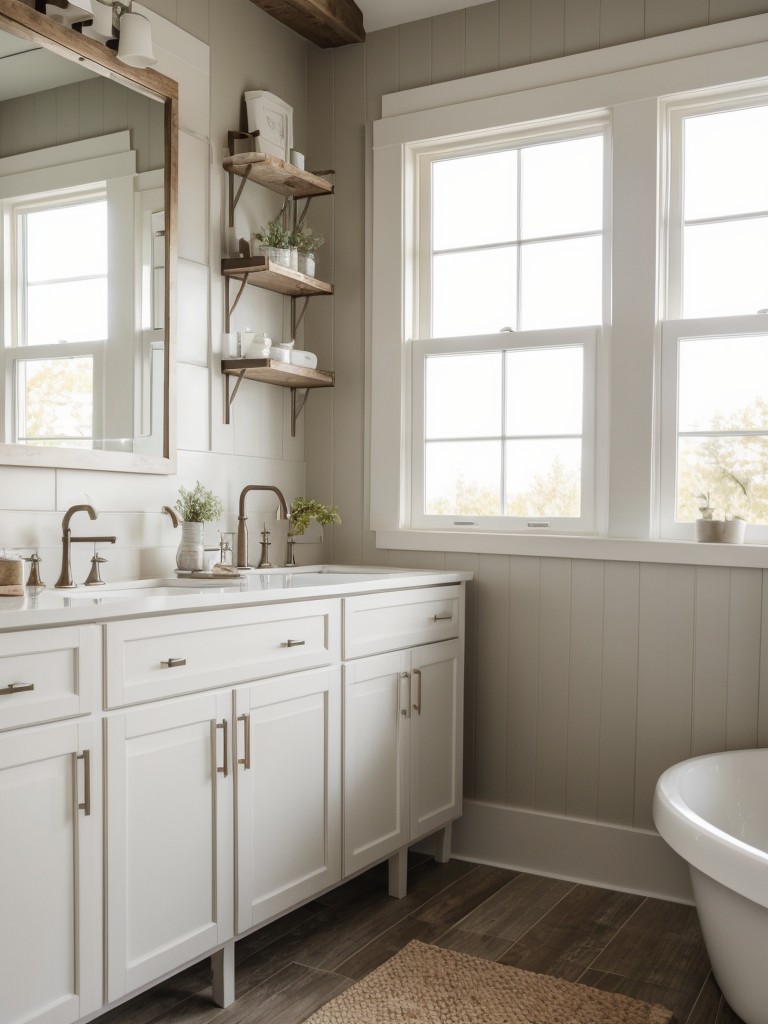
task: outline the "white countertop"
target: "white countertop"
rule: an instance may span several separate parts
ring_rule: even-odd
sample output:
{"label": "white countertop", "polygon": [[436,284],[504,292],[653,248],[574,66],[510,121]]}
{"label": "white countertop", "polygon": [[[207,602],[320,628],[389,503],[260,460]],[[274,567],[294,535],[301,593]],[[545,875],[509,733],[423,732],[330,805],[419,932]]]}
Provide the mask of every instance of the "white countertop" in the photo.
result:
{"label": "white countertop", "polygon": [[28,588],[24,597],[0,597],[0,631],[102,621],[112,619],[234,607],[238,606],[343,596],[460,582],[470,580],[473,573],[461,571],[407,570],[379,567],[343,566],[328,565],[264,570],[243,570],[241,578],[197,578],[138,580],[109,583],[98,587],[80,586],[71,590]]}

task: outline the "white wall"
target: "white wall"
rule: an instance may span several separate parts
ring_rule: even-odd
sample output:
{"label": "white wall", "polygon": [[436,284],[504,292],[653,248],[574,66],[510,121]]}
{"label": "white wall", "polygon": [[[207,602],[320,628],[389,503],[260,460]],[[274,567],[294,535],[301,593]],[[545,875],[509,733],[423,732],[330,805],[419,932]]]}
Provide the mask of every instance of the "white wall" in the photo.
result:
{"label": "white wall", "polygon": [[[767,0],[564,0],[502,0],[372,33],[365,44],[309,54],[309,139],[337,169],[337,196],[330,228],[334,240],[336,294],[329,306],[311,311],[307,329],[329,337],[322,362],[338,374],[329,405],[308,409],[307,458],[309,491],[326,487],[324,498],[341,505],[345,520],[333,538],[333,560],[474,571],[468,603],[465,793],[474,803],[459,830],[459,850],[482,859],[585,877],[583,863],[567,860],[574,822],[594,822],[591,860],[607,864],[610,838],[629,828],[642,851],[623,879],[605,872],[594,880],[686,896],[685,879],[660,854],[644,877],[640,860],[649,860],[645,830],[652,828],[651,805],[654,782],[663,768],[690,755],[718,749],[768,744],[768,578],[762,570],[506,555],[377,550],[368,523],[368,491],[366,381],[370,371],[366,351],[370,304],[365,294],[365,226],[370,201],[369,159],[371,122],[381,116],[381,95],[768,11]],[[533,840],[526,844],[512,807],[528,812]],[[556,864],[542,844],[554,838],[565,850]],[[508,809],[506,830],[484,805]],[[535,823],[559,822],[553,834]],[[668,884],[655,884],[668,868]]]}
{"label": "white wall", "polygon": [[[228,129],[245,127],[242,91],[262,87],[283,96],[294,108],[295,145],[302,149],[306,139],[306,76],[308,44],[246,0],[151,0],[145,5],[164,20],[155,19],[154,33],[161,71],[180,82],[178,325],[177,337],[178,471],[176,477],[0,467],[0,547],[39,547],[43,558],[43,577],[50,586],[58,576],[62,512],[70,505],[88,498],[100,513],[98,523],[73,521],[74,532],[117,534],[118,545],[101,551],[109,560],[102,573],[105,580],[169,573],[174,567],[178,536],[159,508],[175,501],[179,484],[191,486],[199,479],[225,501],[221,529],[235,530],[238,494],[247,483],[270,483],[281,487],[289,501],[304,490],[303,420],[294,439],[290,437],[289,391],[245,381],[233,407],[233,425],[224,426],[224,379],[218,370],[223,326],[223,284],[217,268],[221,253],[226,184],[220,161]],[[267,330],[279,341],[287,330],[287,302],[258,289],[248,288],[234,316],[233,327]],[[280,207],[276,196],[252,185],[238,212],[239,233],[248,234]],[[258,530],[263,519],[274,521],[275,502],[268,496],[250,495],[251,557],[258,557]],[[88,544],[73,547],[74,579],[84,580],[92,552]],[[315,561],[320,550],[311,544],[297,550],[299,561]],[[273,533],[276,556],[286,528],[277,526]],[[208,531],[213,542],[219,540],[215,526]]]}

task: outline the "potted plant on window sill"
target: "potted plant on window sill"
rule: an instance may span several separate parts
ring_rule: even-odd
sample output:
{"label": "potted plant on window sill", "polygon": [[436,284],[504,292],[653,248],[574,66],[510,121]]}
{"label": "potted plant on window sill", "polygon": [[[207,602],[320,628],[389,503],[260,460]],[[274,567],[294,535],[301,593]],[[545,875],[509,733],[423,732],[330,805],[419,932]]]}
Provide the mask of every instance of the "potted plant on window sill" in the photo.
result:
{"label": "potted plant on window sill", "polygon": [[209,489],[205,488],[197,481],[193,490],[179,487],[179,497],[174,506],[182,521],[181,525],[182,535],[176,557],[177,569],[184,571],[199,571],[203,569],[205,560],[203,531],[205,522],[215,522],[222,516],[223,504]]}
{"label": "potted plant on window sill", "polygon": [[698,542],[739,544],[744,542],[746,529],[746,520],[738,515],[725,515],[721,518],[715,518],[715,509],[711,506],[709,492],[696,496],[705,503],[699,507],[700,518],[695,520],[696,538]]}

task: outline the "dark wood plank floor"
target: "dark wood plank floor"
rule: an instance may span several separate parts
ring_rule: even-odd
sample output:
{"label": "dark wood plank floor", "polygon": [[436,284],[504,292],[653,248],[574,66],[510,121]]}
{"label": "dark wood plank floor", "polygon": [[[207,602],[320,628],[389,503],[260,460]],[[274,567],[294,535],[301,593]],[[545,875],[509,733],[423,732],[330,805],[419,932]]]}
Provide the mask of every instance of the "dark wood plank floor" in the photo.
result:
{"label": "dark wood plank floor", "polygon": [[211,1003],[209,961],[202,962],[100,1017],[103,1024],[300,1024],[317,1008],[390,957],[413,938],[500,962],[663,1004],[674,1011],[677,1024],[742,1024],[726,1005],[712,976],[693,907],[528,874],[455,861],[442,865],[416,854],[410,861],[408,897],[398,901],[386,896],[386,868],[379,866],[237,943],[236,1003],[224,1010]]}

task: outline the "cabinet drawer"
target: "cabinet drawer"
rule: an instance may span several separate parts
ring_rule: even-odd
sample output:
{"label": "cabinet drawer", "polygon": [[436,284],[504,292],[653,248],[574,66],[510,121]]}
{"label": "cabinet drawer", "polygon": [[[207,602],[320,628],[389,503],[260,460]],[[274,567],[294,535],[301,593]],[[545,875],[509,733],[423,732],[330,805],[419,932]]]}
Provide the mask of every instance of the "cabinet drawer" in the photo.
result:
{"label": "cabinet drawer", "polygon": [[253,607],[106,623],[106,700],[109,707],[157,699],[279,674],[325,666],[339,660],[340,611],[338,601],[313,601],[291,604]]}
{"label": "cabinet drawer", "polygon": [[98,691],[99,657],[99,630],[95,624],[0,634],[0,730],[88,713],[94,709]]}
{"label": "cabinet drawer", "polygon": [[460,629],[461,585],[444,586],[351,597],[344,600],[344,658],[349,659],[457,637]]}

